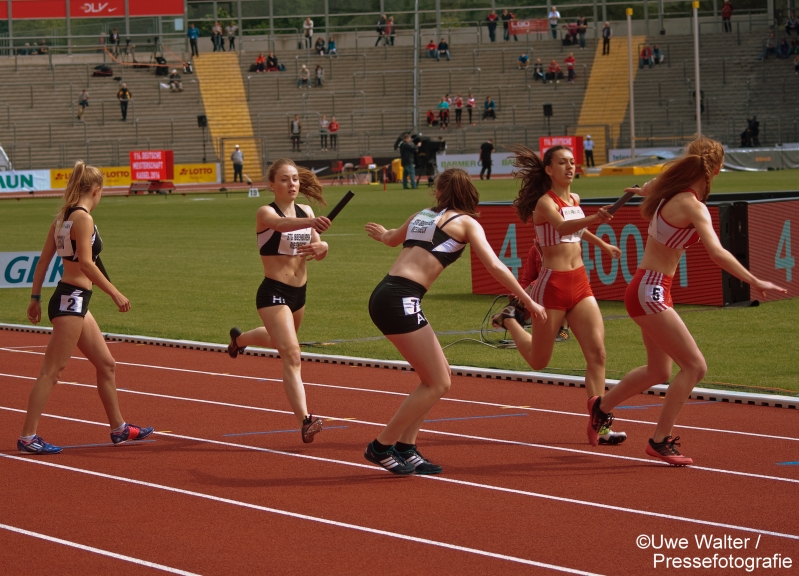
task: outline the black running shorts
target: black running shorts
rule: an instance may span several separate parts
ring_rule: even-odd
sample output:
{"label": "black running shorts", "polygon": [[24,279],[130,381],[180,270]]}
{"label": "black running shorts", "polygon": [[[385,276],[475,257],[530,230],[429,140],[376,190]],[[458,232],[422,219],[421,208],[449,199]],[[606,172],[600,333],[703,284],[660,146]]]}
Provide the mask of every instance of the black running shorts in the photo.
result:
{"label": "black running shorts", "polygon": [[257,309],[283,305],[288,306],[292,314],[304,307],[306,303],[306,288],[307,284],[300,287],[296,287],[265,277],[257,292],[256,299],[256,305]]}
{"label": "black running shorts", "polygon": [[403,277],[387,275],[378,285],[372,293],[369,303],[369,311],[371,319],[384,335],[390,335],[410,333],[422,328],[428,324],[421,307],[421,301],[427,290],[421,285]]}
{"label": "black running shorts", "polygon": [[55,317],[66,316],[77,316],[84,317],[88,311],[89,302],[92,295],[92,291],[88,290],[69,284],[60,281],[49,301],[48,308],[48,316],[51,322]]}

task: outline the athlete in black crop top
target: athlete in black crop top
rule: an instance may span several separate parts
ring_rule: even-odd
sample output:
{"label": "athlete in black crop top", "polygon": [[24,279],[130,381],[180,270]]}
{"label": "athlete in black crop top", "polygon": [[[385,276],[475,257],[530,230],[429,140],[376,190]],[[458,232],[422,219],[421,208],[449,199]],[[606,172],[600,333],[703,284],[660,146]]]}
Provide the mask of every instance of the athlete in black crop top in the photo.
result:
{"label": "athlete in black crop top", "polygon": [[368,223],[365,228],[370,237],[391,247],[403,244],[403,248],[388,274],[373,292],[369,305],[370,317],[420,376],[421,383],[402,405],[386,427],[366,449],[364,458],[396,474],[433,474],[442,472],[442,467],[425,460],[416,447],[416,437],[426,414],[450,387],[450,369],[439,343],[422,310],[421,303],[423,296],[445,268],[460,255],[467,243],[494,277],[530,307],[536,317],[545,316],[543,308],[534,303],[494,252],[486,239],[484,230],[475,219],[479,196],[467,173],[459,169],[448,169],[436,179],[436,207],[413,214],[400,228],[388,230],[379,224]]}
{"label": "athlete in black crop top", "polygon": [[102,242],[90,214],[101,200],[103,177],[101,171],[78,161],[66,187],[63,212],[50,227],[45,244],[35,270],[30,304],[27,311],[28,320],[37,325],[41,319],[41,291],[47,269],[57,252],[63,260],[63,275],[50,300],[48,310],[53,329],[40,373],[30,395],[27,414],[17,446],[20,453],[42,455],[59,453],[62,448],[47,443],[36,435],[37,425],[53,386],[76,346],[95,367],[98,391],[111,427],[111,439],[114,444],[143,439],[152,433],[153,429],[127,424],[120,413],[114,374],[114,362],[101,331],[88,308],[94,285],[111,296],[121,313],[130,310],[130,303],[101,272],[95,261],[102,248]]}

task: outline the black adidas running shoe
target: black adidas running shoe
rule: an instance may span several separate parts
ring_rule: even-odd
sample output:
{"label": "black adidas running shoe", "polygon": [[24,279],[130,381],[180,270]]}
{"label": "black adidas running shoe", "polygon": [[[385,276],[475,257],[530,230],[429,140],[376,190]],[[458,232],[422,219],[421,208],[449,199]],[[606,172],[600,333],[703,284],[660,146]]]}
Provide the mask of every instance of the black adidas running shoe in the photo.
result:
{"label": "black adidas running shoe", "polygon": [[384,468],[393,474],[402,475],[406,475],[413,474],[416,469],[414,465],[408,462],[395,450],[393,446],[387,452],[378,452],[374,447],[372,442],[367,447],[364,456],[367,460]]}
{"label": "black adidas running shoe", "polygon": [[237,343],[237,338],[242,335],[242,331],[237,327],[233,327],[230,331],[230,335],[231,341],[228,347],[228,353],[230,357],[235,359],[239,353],[243,353],[247,347],[239,347]]}
{"label": "black adidas running shoe", "polygon": [[416,474],[440,474],[444,469],[440,466],[430,462],[422,456],[414,444],[410,450],[396,453],[408,463],[414,466]]}

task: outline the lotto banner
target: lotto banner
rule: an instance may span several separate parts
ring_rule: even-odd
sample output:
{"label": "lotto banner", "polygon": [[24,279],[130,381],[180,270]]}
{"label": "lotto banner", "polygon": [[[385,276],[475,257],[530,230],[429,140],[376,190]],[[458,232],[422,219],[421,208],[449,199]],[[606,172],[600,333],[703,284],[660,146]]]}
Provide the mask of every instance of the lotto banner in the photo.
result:
{"label": "lotto banner", "polygon": [[[0,288],[31,288],[32,286],[35,269],[40,257],[40,252],[0,252]],[[55,256],[49,266],[45,276],[44,287],[54,287],[63,275],[63,263],[61,257]]]}
{"label": "lotto banner", "polygon": [[[10,0],[13,20],[30,19],[62,19],[67,17],[67,5],[66,0]],[[125,11],[125,0],[115,0],[89,1],[71,0],[69,14],[71,18],[103,18],[114,17],[122,19],[126,16]],[[128,16],[184,16],[184,0],[128,0]],[[8,19],[8,0],[1,0],[0,5],[0,19]]]}
{"label": "lotto banner", "polygon": [[516,35],[539,32],[549,32],[549,27],[547,19],[529,19],[527,20],[510,20],[508,23],[509,34]]}
{"label": "lotto banner", "polygon": [[[129,186],[131,182],[131,174],[130,167],[125,166],[119,167],[98,167],[103,174],[105,187],[114,187]],[[50,189],[65,189],[73,170],[70,168],[66,169],[56,169],[50,170]]]}
{"label": "lotto banner", "polygon": [[[207,183],[219,183],[219,164],[176,164],[174,168],[174,176],[173,183],[178,184]],[[104,176],[104,186],[109,187],[128,187],[131,183],[131,170],[129,166],[100,168]],[[49,171],[49,186],[40,187],[36,190],[57,189],[64,189],[72,172],[72,169],[58,169]]]}
{"label": "lotto banner", "polygon": [[[593,292],[598,300],[623,300],[626,287],[633,277],[642,257],[649,223],[643,219],[637,206],[624,206],[616,213],[612,221],[590,229],[597,236],[622,250],[621,258],[615,260],[595,246],[582,241],[582,257]],[[479,204],[480,220],[490,245],[517,278],[535,237],[532,223],[522,224],[514,208],[508,203]],[[684,303],[721,306],[723,302],[721,269],[712,261],[700,242],[686,251],[676,271],[672,287],[672,296],[675,303]],[[472,292],[478,294],[508,294],[507,290],[490,275],[472,251],[471,255],[472,277]],[[718,207],[710,206],[710,212],[717,234],[719,229]],[[600,206],[582,205],[586,216],[594,214]]]}
{"label": "lotto banner", "polygon": [[751,289],[751,299],[767,301],[795,297],[799,296],[799,270],[795,276],[792,271],[796,266],[795,254],[799,251],[799,200],[778,202],[756,203],[748,204],[749,257],[750,271],[759,278],[773,282],[789,289],[786,296],[770,295],[763,299],[755,289]]}
{"label": "lotto banner", "polygon": [[218,164],[177,164],[175,166],[173,183],[178,184],[207,183],[220,183],[219,176],[220,172]]}

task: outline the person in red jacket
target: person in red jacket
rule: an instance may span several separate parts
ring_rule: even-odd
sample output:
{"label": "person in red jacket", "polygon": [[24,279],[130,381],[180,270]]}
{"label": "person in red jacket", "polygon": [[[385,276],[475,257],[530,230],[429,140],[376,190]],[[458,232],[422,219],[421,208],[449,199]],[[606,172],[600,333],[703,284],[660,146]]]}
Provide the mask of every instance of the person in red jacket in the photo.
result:
{"label": "person in red jacket", "polygon": [[546,77],[546,81],[558,83],[561,78],[563,78],[563,74],[561,69],[558,63],[553,59],[550,64]]}
{"label": "person in red jacket", "polygon": [[571,51],[568,56],[564,61],[566,63],[567,67],[568,82],[570,83],[573,82],[576,76],[575,67],[575,59]]}
{"label": "person in red jacket", "polygon": [[652,51],[651,47],[647,44],[642,48],[640,55],[639,69],[641,69],[646,65],[652,68],[654,61],[652,55]]}

